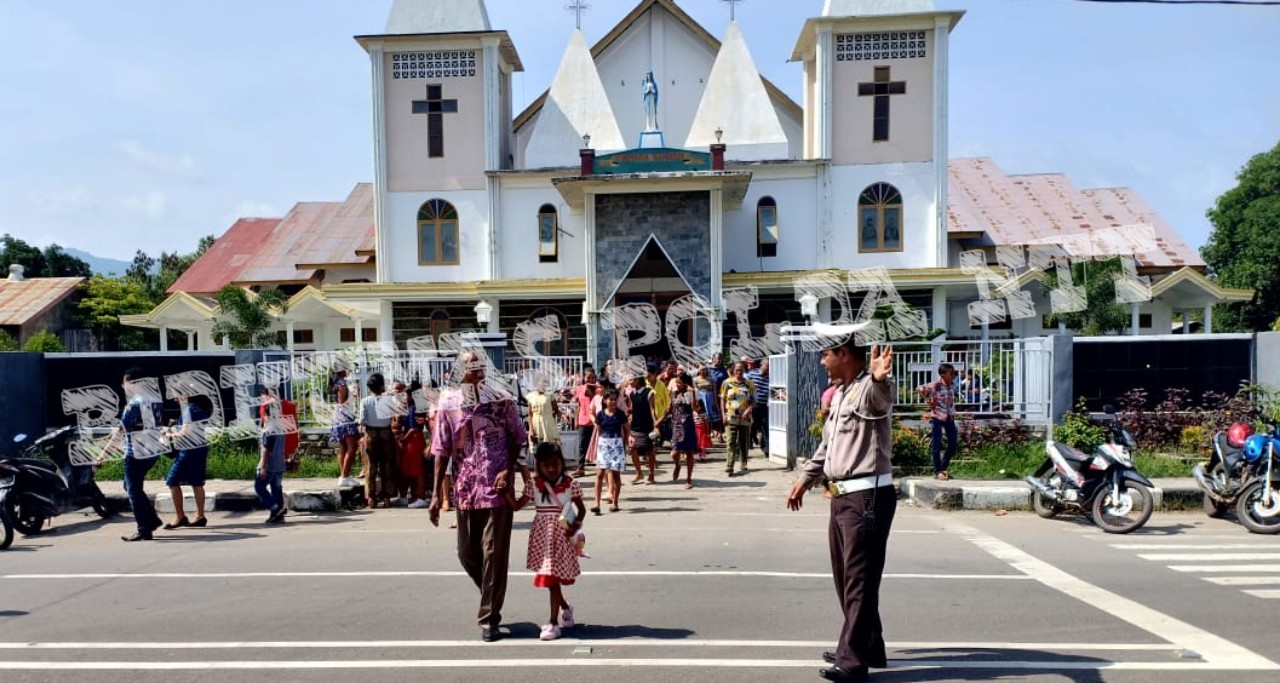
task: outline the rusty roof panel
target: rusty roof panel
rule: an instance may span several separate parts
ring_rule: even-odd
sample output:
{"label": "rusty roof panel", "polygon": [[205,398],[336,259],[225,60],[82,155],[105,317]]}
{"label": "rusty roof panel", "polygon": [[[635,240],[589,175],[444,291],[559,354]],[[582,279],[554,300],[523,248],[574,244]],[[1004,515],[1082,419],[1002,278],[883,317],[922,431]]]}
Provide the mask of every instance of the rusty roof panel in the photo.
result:
{"label": "rusty roof panel", "polygon": [[357,251],[366,248],[373,249],[375,228],[373,187],[368,183],[357,184],[346,200],[325,215],[323,223],[295,226],[303,232],[305,239],[293,254],[294,264],[318,265],[355,265],[367,263],[368,257],[357,256]]}
{"label": "rusty roof panel", "polygon": [[170,294],[181,291],[193,294],[209,294],[218,292],[222,287],[235,281],[246,265],[250,262],[280,223],[278,218],[244,218],[239,220],[206,251],[168,290]]}
{"label": "rusty roof panel", "polygon": [[988,158],[953,159],[949,164],[948,231],[958,233],[984,232],[994,245],[1023,245],[1056,241],[1087,245],[1100,243],[1099,231],[1148,223],[1154,229],[1157,248],[1138,257],[1142,265],[1152,267],[1204,266],[1203,262],[1176,232],[1130,188],[1079,191],[1063,174],[1006,175]]}
{"label": "rusty roof panel", "polygon": [[0,280],[0,325],[22,325],[50,310],[73,293],[84,278],[74,277],[62,277],[58,278],[36,278],[20,281]]}
{"label": "rusty roof panel", "polygon": [[309,281],[314,274],[313,270],[301,270],[297,268],[296,252],[312,237],[311,231],[327,222],[341,204],[334,202],[306,202],[296,204],[285,216],[258,249],[243,269],[233,280],[238,283],[268,283],[275,282],[288,283]]}

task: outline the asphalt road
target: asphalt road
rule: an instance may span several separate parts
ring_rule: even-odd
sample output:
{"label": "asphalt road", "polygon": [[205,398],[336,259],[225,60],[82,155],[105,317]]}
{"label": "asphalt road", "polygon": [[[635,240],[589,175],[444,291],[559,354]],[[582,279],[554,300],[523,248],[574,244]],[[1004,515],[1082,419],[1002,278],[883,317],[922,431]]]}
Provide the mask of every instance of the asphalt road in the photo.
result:
{"label": "asphalt road", "polygon": [[[788,513],[782,505],[791,476],[771,469],[725,481],[713,464],[698,490],[670,484],[624,488],[622,512],[588,520],[589,551],[580,583],[566,591],[582,625],[551,644],[536,640],[548,611],[545,591],[533,588],[523,563],[530,509],[518,515],[505,623],[512,636],[496,644],[480,643],[474,620],[478,594],[456,563],[452,530],[429,528],[424,511],[396,510],[292,517],[285,526],[264,527],[261,515],[215,515],[207,529],[160,533],[153,543],[123,544],[132,521],[63,517],[52,534],[20,539],[0,557],[0,680],[7,682],[309,681],[388,680],[423,677],[435,681],[816,681],[821,651],[830,647],[839,626],[826,554],[826,501],[812,494],[801,513]],[[1158,514],[1142,533],[1112,537],[1074,520],[1042,520],[1029,514],[940,513],[899,506],[882,600],[892,668],[872,674],[875,681],[1215,681],[1268,682],[1280,679],[1280,538],[1253,536],[1234,523],[1193,514]]]}

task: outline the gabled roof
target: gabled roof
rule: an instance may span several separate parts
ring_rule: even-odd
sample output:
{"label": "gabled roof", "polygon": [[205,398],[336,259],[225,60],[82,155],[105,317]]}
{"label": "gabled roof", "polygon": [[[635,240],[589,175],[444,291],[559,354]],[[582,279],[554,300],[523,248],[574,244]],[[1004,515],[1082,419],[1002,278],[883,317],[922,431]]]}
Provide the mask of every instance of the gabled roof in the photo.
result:
{"label": "gabled roof", "polygon": [[75,292],[79,284],[86,279],[78,277],[57,277],[53,278],[36,278],[14,281],[0,278],[0,325],[22,325],[48,312]]}
{"label": "gabled roof", "polygon": [[166,293],[184,292],[198,294],[208,294],[215,293],[227,284],[237,280],[239,275],[258,252],[281,221],[277,218],[241,218],[225,233],[170,286]]}
{"label": "gabled roof", "polygon": [[825,0],[822,17],[870,16],[885,15],[900,15],[912,13],[932,12],[937,10],[933,0]]}
{"label": "gabled roof", "polygon": [[604,152],[624,150],[626,145],[595,63],[581,30],[575,30],[571,35],[544,104],[543,115],[537,119],[525,153],[525,166],[532,168],[548,168],[572,165],[578,158],[584,134],[590,134],[594,149]]}
{"label": "gabled roof", "polygon": [[1022,245],[1084,241],[1088,243],[1118,229],[1149,224],[1154,238],[1152,248],[1138,255],[1141,265],[1150,268],[1204,267],[1204,262],[1192,248],[1130,188],[1078,191],[1066,176],[1060,174],[1006,175],[991,159],[985,158],[952,159],[949,164],[948,232],[955,236],[982,233],[990,245]]}
{"label": "gabled roof", "polygon": [[[685,145],[692,148],[707,147],[720,141],[729,146],[731,158],[753,160],[786,158],[788,150],[788,141],[775,108],[772,104],[737,21],[731,21],[706,83],[702,98]],[[717,140],[717,131],[723,134],[723,139]]]}
{"label": "gabled roof", "polygon": [[[592,57],[597,58],[648,12],[656,6],[664,9],[693,32],[698,37],[707,43],[713,52],[718,52],[722,46],[720,41],[680,8],[671,0],[641,0],[637,6],[617,25],[591,48]],[[803,118],[803,109],[773,83],[761,77],[765,87],[773,101],[792,111],[796,118]],[[514,127],[517,131],[542,109],[548,94],[544,92],[514,119]]]}
{"label": "gabled roof", "polygon": [[360,183],[354,187],[348,198],[329,213],[326,223],[299,227],[310,235],[291,255],[299,268],[320,268],[328,266],[359,265],[369,263],[371,259],[358,253],[366,244],[372,249],[375,238],[374,195],[372,183]]}
{"label": "gabled roof", "polygon": [[389,35],[409,35],[443,33],[486,32],[491,30],[488,14],[483,0],[395,0],[388,18],[385,33]]}

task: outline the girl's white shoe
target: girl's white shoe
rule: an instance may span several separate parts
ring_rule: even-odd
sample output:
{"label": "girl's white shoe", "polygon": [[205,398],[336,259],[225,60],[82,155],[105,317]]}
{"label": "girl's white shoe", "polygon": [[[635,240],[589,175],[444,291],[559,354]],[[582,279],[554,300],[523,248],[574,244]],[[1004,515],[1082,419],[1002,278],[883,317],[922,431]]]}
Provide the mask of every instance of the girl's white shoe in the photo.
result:
{"label": "girl's white shoe", "polygon": [[541,628],[540,640],[545,641],[550,641],[558,639],[561,635],[561,631],[558,626],[551,624],[546,624]]}
{"label": "girl's white shoe", "polygon": [[574,619],[574,615],[573,608],[570,606],[562,609],[561,614],[561,622],[564,629],[570,629],[575,627],[576,623]]}

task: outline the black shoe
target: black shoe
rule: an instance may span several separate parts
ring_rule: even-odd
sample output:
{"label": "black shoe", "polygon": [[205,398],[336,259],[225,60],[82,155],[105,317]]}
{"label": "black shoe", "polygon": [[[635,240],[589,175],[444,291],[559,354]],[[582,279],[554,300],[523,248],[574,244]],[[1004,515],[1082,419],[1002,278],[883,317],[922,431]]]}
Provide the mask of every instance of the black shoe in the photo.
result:
{"label": "black shoe", "polygon": [[282,516],[280,510],[270,512],[268,517],[265,521],[266,524],[277,524],[283,522]]}
{"label": "black shoe", "polygon": [[481,634],[481,641],[488,643],[495,642],[501,639],[502,635],[497,627],[483,627]]}
{"label": "black shoe", "polygon": [[191,526],[191,523],[186,516],[182,516],[176,523],[168,523],[163,525],[164,530],[174,530],[179,528]]}
{"label": "black shoe", "polygon": [[198,517],[195,521],[191,523],[191,526],[197,528],[202,528],[207,526],[208,520],[204,517]]}
{"label": "black shoe", "polygon": [[139,531],[131,535],[127,536],[122,536],[121,539],[126,542],[150,541],[154,539],[151,533],[143,533]]}
{"label": "black shoe", "polygon": [[153,532],[161,528],[165,524],[157,517],[153,523],[152,523],[150,531]]}
{"label": "black shoe", "polygon": [[863,683],[869,680],[869,676],[865,667],[860,667],[851,671],[847,671],[837,666],[832,667],[819,670],[819,675],[824,679],[841,683]]}
{"label": "black shoe", "polygon": [[836,651],[824,651],[822,654],[822,658],[824,662],[835,665],[836,661]]}

